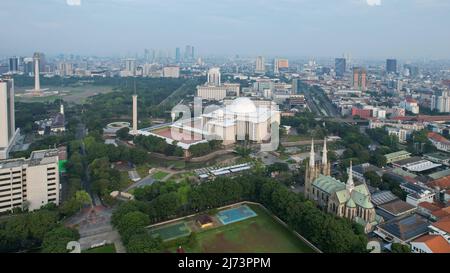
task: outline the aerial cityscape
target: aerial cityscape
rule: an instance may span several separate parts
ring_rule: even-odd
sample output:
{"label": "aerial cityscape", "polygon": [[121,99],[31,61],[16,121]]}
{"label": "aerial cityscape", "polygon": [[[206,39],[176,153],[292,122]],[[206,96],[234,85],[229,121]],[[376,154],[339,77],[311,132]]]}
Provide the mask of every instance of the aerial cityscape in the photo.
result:
{"label": "aerial cityscape", "polygon": [[[0,23],[6,24],[18,11],[26,8],[15,25],[1,30],[0,55],[0,253],[173,253],[177,255],[193,253],[374,253],[450,253],[450,38],[448,34],[450,3],[444,0],[344,0],[338,4],[323,0],[175,1],[42,0],[38,3],[15,1],[0,4]],[[262,260],[252,260],[253,267],[269,265]]]}

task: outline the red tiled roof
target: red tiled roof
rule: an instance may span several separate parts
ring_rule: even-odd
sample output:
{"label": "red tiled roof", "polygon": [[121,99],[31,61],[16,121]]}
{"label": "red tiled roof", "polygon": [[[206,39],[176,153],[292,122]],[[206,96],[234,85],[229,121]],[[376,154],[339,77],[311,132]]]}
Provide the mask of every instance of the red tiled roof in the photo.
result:
{"label": "red tiled roof", "polygon": [[413,241],[414,242],[420,242],[426,244],[430,250],[434,253],[450,253],[450,245],[442,236],[438,235],[425,235],[420,237]]}
{"label": "red tiled roof", "polygon": [[431,212],[433,213],[431,214],[439,219],[442,219],[448,216],[450,216],[450,207],[445,207],[447,208],[443,208],[439,210]]}
{"label": "red tiled roof", "polygon": [[450,176],[446,176],[428,183],[427,186],[434,188],[438,187],[441,189],[446,189],[444,190],[450,189]]}
{"label": "red tiled roof", "polygon": [[430,138],[438,142],[450,144],[450,141],[441,135],[437,133],[433,132],[429,132],[428,134],[428,138]]}
{"label": "red tiled roof", "polygon": [[450,216],[446,216],[448,217],[445,217],[436,222],[432,223],[432,226],[436,227],[441,230],[446,231],[444,232],[450,233]]}
{"label": "red tiled roof", "polygon": [[443,206],[439,206],[439,205],[435,203],[426,202],[422,202],[418,204],[418,206],[426,209],[432,212],[437,211],[443,208],[441,207]]}

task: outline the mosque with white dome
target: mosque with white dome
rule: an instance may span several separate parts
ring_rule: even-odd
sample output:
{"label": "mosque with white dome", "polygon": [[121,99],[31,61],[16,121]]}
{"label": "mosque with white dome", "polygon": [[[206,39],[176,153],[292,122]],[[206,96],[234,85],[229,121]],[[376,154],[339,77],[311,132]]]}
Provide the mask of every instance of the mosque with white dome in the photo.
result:
{"label": "mosque with white dome", "polygon": [[222,140],[224,145],[232,144],[239,140],[248,140],[258,143],[269,142],[271,138],[271,128],[274,122],[280,123],[280,112],[276,103],[266,100],[254,100],[244,97],[240,97],[233,100],[223,100],[223,106],[212,111],[204,113],[199,117],[177,121],[171,126],[185,133],[189,133],[201,134],[205,140],[215,139]]}

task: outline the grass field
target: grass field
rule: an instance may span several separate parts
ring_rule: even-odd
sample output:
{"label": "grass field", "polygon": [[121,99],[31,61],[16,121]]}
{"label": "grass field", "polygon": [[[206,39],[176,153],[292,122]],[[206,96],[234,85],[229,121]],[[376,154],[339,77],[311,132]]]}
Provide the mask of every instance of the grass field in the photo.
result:
{"label": "grass field", "polygon": [[185,222],[180,222],[168,226],[164,226],[160,228],[156,228],[151,230],[150,233],[151,236],[156,236],[160,237],[163,241],[170,240],[178,238],[188,236],[191,232],[191,230],[190,230]]}
{"label": "grass field", "polygon": [[110,245],[105,245],[103,246],[90,249],[83,251],[83,253],[116,253],[116,250],[114,244],[108,244]]}
{"label": "grass field", "polygon": [[164,178],[168,175],[168,173],[161,171],[157,171],[159,172],[156,172],[153,176],[154,179],[159,180],[163,179]]}
{"label": "grass field", "polygon": [[[270,215],[259,206],[249,205],[259,216],[254,217],[238,222],[199,232],[196,235],[196,242],[189,246],[182,246],[187,253],[243,253],[247,252],[254,253],[310,253],[314,251],[302,241],[294,235],[291,231],[280,224]],[[175,248],[172,247],[166,250],[174,253]]]}
{"label": "grass field", "polygon": [[[44,97],[16,97],[16,101],[29,102],[52,102],[56,99],[62,98],[64,101],[76,103],[81,103],[85,102],[87,98],[101,93],[108,93],[113,91],[113,88],[109,86],[98,86],[92,85],[86,84],[88,85],[76,86],[72,86],[58,87],[52,86],[48,87],[43,85],[42,88],[49,88],[50,91],[60,91],[60,95],[52,95]],[[24,90],[34,88],[30,86],[26,88],[16,88],[17,93],[21,94],[26,91]]]}

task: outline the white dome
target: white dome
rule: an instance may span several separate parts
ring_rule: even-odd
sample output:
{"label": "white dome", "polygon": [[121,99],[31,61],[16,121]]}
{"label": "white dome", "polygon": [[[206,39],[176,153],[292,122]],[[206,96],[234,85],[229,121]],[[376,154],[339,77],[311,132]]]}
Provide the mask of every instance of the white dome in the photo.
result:
{"label": "white dome", "polygon": [[253,113],[257,112],[257,110],[255,105],[249,98],[243,97],[241,97],[234,100],[231,105],[228,106],[227,109],[237,114],[242,114]]}

